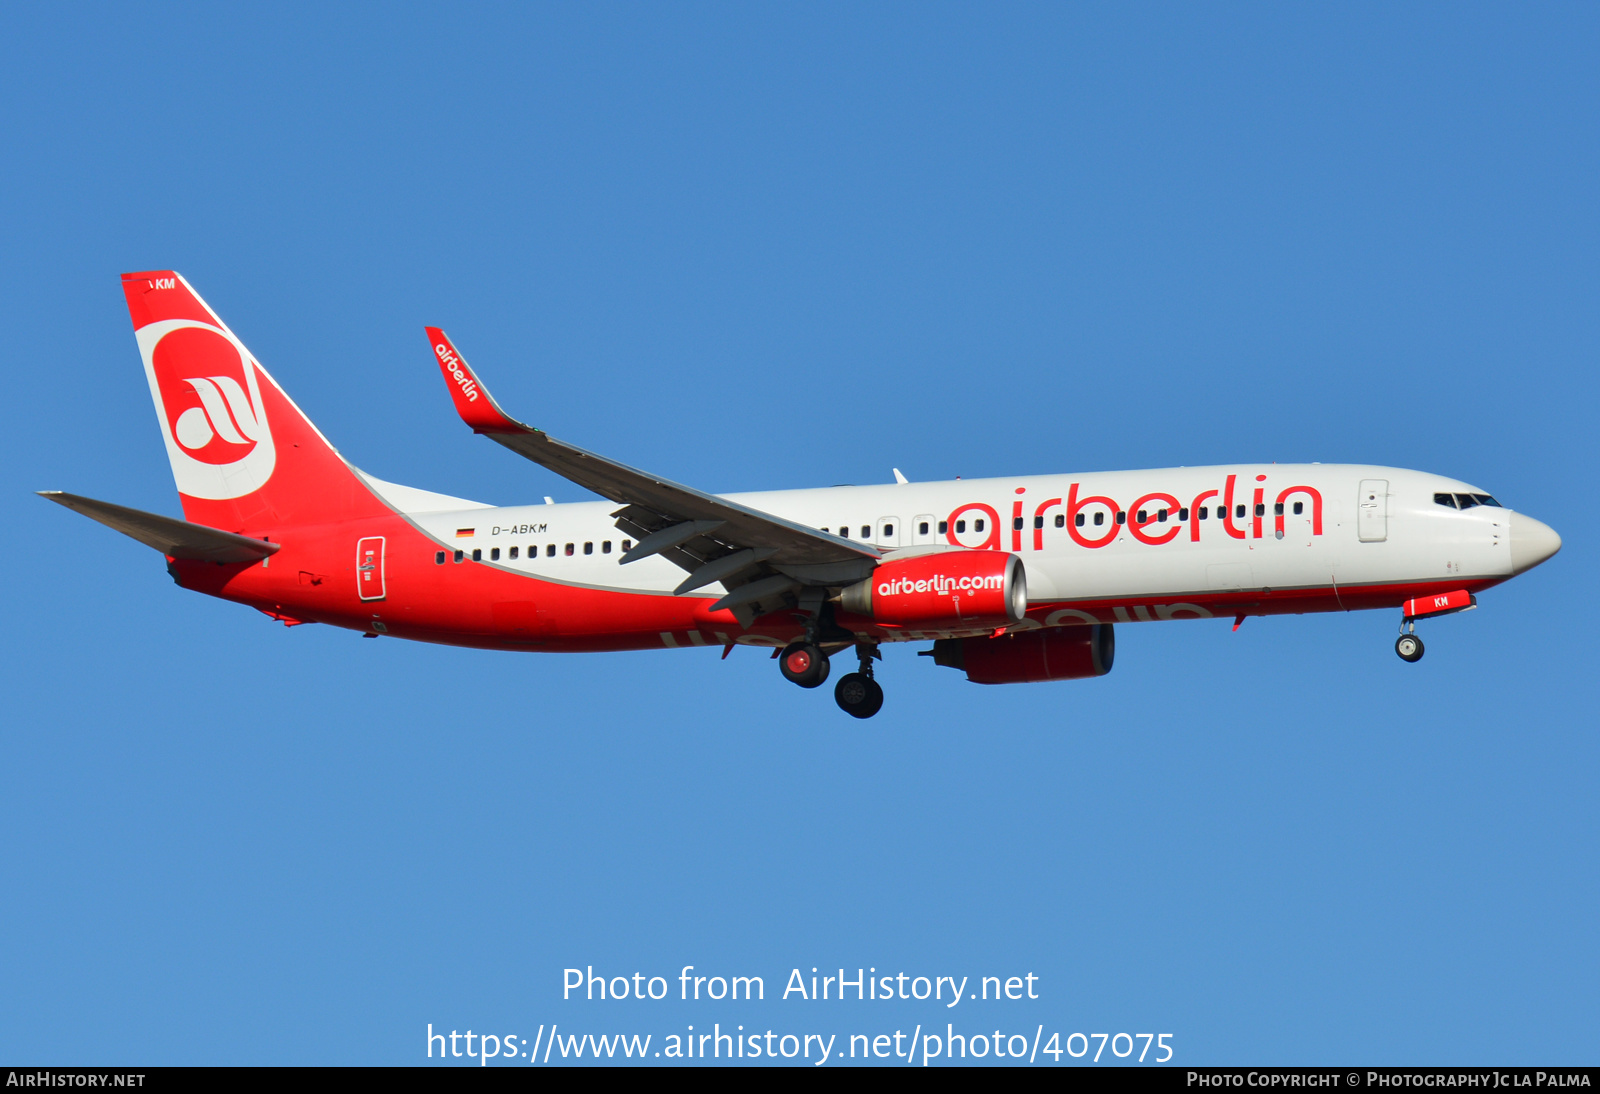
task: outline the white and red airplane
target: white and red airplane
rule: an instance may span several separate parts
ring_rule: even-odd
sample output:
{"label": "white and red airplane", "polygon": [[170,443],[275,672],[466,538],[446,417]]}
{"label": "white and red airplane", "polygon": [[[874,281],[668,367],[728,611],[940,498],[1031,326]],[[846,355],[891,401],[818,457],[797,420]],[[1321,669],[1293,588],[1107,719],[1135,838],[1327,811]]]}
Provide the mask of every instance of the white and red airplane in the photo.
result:
{"label": "white and red airplane", "polygon": [[576,448],[507,416],[441,330],[426,331],[459,415],[474,430],[606,499],[594,502],[497,507],[380,481],[347,463],[184,279],[169,270],[124,274],[123,286],[186,521],[55,491],[42,495],[162,551],[179,586],[252,606],[289,626],[320,621],[364,633],[483,648],[541,651],[770,646],[785,678],[809,689],[829,677],[830,656],[853,650],[860,667],[837,682],[836,702],[854,717],[872,717],[884,701],[872,668],[882,642],[932,640],[925,654],[983,684],[1098,677],[1112,668],[1115,622],[1263,615],[1401,607],[1400,657],[1415,662],[1424,652],[1413,621],[1475,607],[1477,594],[1552,557],[1561,540],[1546,524],[1506,508],[1480,488],[1424,472],[1374,466],[1258,464],[924,483],[832,488],[715,496]]}

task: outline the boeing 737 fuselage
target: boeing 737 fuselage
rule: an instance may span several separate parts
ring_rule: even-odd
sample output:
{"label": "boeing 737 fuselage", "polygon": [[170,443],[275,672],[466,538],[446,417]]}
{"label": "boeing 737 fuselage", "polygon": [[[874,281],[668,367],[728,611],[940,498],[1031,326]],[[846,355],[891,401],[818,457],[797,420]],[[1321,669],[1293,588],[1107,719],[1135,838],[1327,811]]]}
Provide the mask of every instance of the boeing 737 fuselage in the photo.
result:
{"label": "boeing 737 fuselage", "polygon": [[429,345],[460,415],[471,428],[604,498],[603,502],[497,507],[383,482],[348,465],[181,276],[162,271],[123,275],[123,285],[186,521],[53,491],[44,495],[161,550],[180,586],[252,606],[289,625],[320,621],[364,633],[475,647],[537,651],[599,651],[749,645],[773,648],[784,677],[806,688],[827,680],[831,657],[853,650],[860,667],[838,681],[834,697],[847,713],[870,718],[884,701],[872,667],[882,642],[931,641],[927,654],[982,684],[1084,678],[1111,670],[1116,622],[1225,618],[1237,625],[1250,615],[1401,608],[1400,657],[1414,662],[1423,655],[1414,620],[1475,607],[1476,594],[1544,561],[1561,547],[1555,531],[1467,483],[1417,471],[1362,465],[1239,465],[940,482],[895,484],[711,496],[574,447],[506,416],[442,331],[428,327]]}

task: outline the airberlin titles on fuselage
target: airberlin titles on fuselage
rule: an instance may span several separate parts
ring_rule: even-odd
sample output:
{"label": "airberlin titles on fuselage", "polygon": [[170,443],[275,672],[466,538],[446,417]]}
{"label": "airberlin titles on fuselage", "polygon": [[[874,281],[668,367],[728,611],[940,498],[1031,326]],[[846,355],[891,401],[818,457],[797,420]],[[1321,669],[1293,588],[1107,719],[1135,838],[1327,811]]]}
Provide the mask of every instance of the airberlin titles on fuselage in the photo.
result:
{"label": "airberlin titles on fuselage", "polygon": [[[1202,527],[1214,520],[1231,539],[1264,539],[1268,515],[1273,518],[1273,534],[1283,533],[1287,516],[1309,516],[1311,536],[1323,536],[1324,506],[1321,490],[1301,483],[1278,489],[1271,504],[1264,500],[1271,488],[1258,485],[1252,490],[1250,503],[1235,502],[1237,474],[1227,474],[1221,488],[1202,491],[1186,505],[1171,493],[1157,491],[1141,494],[1126,510],[1113,498],[1105,494],[1078,496],[1083,483],[1071,481],[1065,497],[1050,497],[1033,506],[1031,523],[1025,515],[1027,487],[1015,487],[1009,548],[1004,545],[1005,531],[995,506],[977,501],[958,504],[940,524],[946,544],[966,549],[1023,551],[1030,538],[1023,534],[1031,529],[1031,550],[1044,551],[1046,529],[1066,529],[1074,543],[1092,550],[1110,545],[1124,529],[1139,543],[1157,547],[1177,540],[1187,524],[1189,542],[1201,542]],[[543,523],[492,526],[489,535],[559,534]],[[965,516],[974,513],[984,514],[972,520],[972,532],[967,532]],[[1147,530],[1152,524],[1166,527],[1153,535]],[[1267,483],[1268,475],[1258,473],[1256,483]],[[1059,508],[1059,524],[1047,519]]]}
{"label": "airberlin titles on fuselage", "polygon": [[[1044,533],[1053,510],[1062,510],[1053,526],[1066,529],[1075,544],[1091,549],[1109,546],[1125,528],[1134,541],[1155,547],[1175,541],[1187,523],[1190,542],[1200,542],[1202,526],[1212,518],[1211,509],[1226,534],[1235,539],[1264,538],[1268,488],[1257,484],[1248,503],[1235,501],[1238,474],[1229,474],[1220,488],[1203,491],[1186,504],[1170,493],[1157,491],[1141,494],[1125,510],[1107,494],[1078,496],[1082,483],[1072,481],[1065,497],[1051,497],[1032,505],[1032,550],[1044,551]],[[941,528],[948,545],[976,549],[1022,551],[1029,522],[1025,516],[1027,487],[1017,487],[1013,503],[1009,549],[1003,546],[1003,528],[996,508],[984,502],[966,502],[953,509]],[[1311,535],[1323,535],[1323,501],[1321,492],[1312,486],[1296,484],[1277,490],[1272,503],[1275,535],[1284,533],[1286,510],[1293,506],[1292,515],[1301,516],[1305,505],[1310,504]],[[973,532],[984,538],[973,543],[962,518],[971,513],[980,513],[985,516],[973,519]],[[1268,475],[1255,475],[1256,484],[1266,483]],[[1165,528],[1153,534],[1146,530],[1154,524]],[[1206,504],[1212,498],[1219,499],[1215,505]],[[1242,528],[1235,521],[1249,521]]]}

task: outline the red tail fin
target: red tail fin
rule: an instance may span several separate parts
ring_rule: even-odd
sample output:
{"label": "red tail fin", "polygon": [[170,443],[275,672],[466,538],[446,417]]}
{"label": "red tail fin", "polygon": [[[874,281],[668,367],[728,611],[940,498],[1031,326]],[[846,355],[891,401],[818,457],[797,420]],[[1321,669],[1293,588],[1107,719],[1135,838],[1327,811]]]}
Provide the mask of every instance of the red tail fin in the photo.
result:
{"label": "red tail fin", "polygon": [[236,337],[180,276],[170,270],[123,274],[123,287],[186,519],[246,535],[297,524],[322,523],[389,512]]}

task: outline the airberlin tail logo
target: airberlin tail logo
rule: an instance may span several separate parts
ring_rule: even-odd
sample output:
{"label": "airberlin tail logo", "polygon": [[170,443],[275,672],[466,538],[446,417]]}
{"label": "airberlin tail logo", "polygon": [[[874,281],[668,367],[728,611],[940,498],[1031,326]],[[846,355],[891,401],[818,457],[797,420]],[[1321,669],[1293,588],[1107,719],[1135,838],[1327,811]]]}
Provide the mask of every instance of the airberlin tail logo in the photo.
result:
{"label": "airberlin tail logo", "polygon": [[179,444],[203,462],[220,464],[237,462],[252,451],[261,433],[262,425],[239,382],[231,376],[219,375],[208,377],[188,377],[182,381],[192,388],[201,405],[185,408],[172,423],[172,431]]}
{"label": "airberlin tail logo", "polygon": [[165,428],[167,449],[180,492],[191,496],[210,499],[237,498],[263,487],[275,466],[275,451],[262,400],[258,372],[247,350],[226,330],[188,318],[156,322],[138,330],[137,336],[157,410]]}

